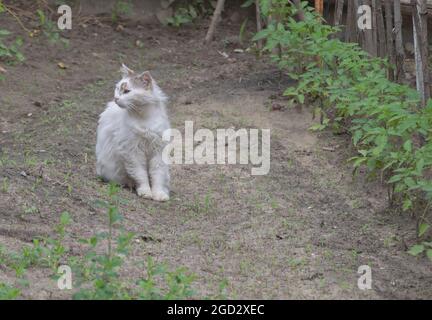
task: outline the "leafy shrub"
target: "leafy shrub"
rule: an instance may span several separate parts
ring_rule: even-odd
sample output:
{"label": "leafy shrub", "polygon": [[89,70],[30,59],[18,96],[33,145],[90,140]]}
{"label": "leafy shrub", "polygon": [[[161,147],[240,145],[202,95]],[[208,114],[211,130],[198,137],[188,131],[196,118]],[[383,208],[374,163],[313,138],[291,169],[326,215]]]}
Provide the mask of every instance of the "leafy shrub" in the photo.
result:
{"label": "leafy shrub", "polygon": [[[432,100],[424,108],[420,108],[420,100],[416,91],[407,86],[391,82],[387,79],[386,72],[388,62],[382,59],[369,57],[357,44],[343,42],[333,36],[339,29],[323,24],[320,17],[304,1],[301,7],[305,16],[304,21],[296,21],[294,17],[298,10],[289,0],[260,0],[262,14],[277,16],[278,20],[274,20],[263,30],[254,36],[254,40],[266,39],[266,45],[263,50],[272,53],[276,47],[282,49],[280,54],[271,54],[271,59],[292,78],[297,80],[297,86],[286,89],[284,95],[302,104],[307,103],[316,106],[315,111],[321,114],[321,122],[310,129],[321,130],[330,127],[339,131],[348,131],[352,136],[352,142],[358,154],[350,159],[356,172],[360,167],[366,167],[370,177],[379,178],[387,185],[390,204],[401,204],[404,211],[411,210],[418,213],[420,225],[429,226],[426,215],[432,203],[432,180],[427,177],[432,168]],[[428,245],[423,245],[421,252],[427,251]],[[419,232],[420,237],[425,235]]]}

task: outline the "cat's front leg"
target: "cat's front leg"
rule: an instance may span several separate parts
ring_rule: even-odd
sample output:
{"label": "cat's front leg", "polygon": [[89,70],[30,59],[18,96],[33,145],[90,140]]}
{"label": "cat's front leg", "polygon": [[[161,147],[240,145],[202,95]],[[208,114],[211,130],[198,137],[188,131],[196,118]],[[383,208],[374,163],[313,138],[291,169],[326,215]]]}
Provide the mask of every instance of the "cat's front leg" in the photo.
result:
{"label": "cat's front leg", "polygon": [[[136,191],[138,195],[144,198],[148,199],[152,199],[152,192],[148,180],[144,181],[146,179],[141,179],[139,183],[137,183]],[[144,173],[147,174],[147,173],[148,172]]]}
{"label": "cat's front leg", "polygon": [[149,172],[151,181],[151,185],[153,200],[160,201],[169,201],[169,168],[167,164],[163,162],[161,156],[156,156],[150,160],[149,165]]}
{"label": "cat's front leg", "polygon": [[125,167],[128,174],[135,182],[136,190],[137,194],[141,197],[151,199],[152,197],[152,191],[150,187],[148,174],[147,169],[147,165],[143,156],[140,160],[136,159],[125,159]]}

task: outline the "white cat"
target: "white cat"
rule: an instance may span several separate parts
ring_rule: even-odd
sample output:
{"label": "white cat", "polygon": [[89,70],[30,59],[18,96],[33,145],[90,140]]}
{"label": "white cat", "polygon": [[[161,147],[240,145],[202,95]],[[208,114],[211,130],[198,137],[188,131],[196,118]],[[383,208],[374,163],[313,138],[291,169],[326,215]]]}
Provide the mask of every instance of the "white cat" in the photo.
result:
{"label": "white cat", "polygon": [[96,154],[97,162],[96,169],[99,176],[106,180],[136,188],[137,194],[146,198],[151,198],[157,201],[169,201],[169,167],[162,159],[162,151],[165,145],[162,139],[162,133],[171,127],[165,110],[166,96],[153,79],[148,71],[138,74],[131,70],[123,64],[121,69],[123,77],[117,84],[115,90],[114,101],[109,102],[105,110],[100,116],[97,132]]}

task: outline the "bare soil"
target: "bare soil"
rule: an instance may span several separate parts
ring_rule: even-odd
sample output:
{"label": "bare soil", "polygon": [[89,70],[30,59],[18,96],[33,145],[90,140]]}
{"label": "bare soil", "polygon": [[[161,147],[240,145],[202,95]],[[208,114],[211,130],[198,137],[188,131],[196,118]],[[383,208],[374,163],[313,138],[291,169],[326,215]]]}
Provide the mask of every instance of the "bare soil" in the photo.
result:
{"label": "bare soil", "polygon": [[[238,35],[239,25],[225,23],[219,28],[216,41],[209,46],[203,46],[206,24],[175,29],[158,25],[125,25],[121,29],[111,25],[88,25],[77,25],[65,34],[69,41],[68,48],[59,43],[49,45],[44,36],[26,38],[23,50],[27,60],[22,64],[7,67],[6,79],[0,83],[0,180],[5,187],[0,191],[0,244],[14,251],[41,235],[51,235],[62,211],[69,211],[73,220],[66,242],[75,255],[83,252],[78,239],[107,229],[106,211],[96,205],[96,200],[105,198],[106,185],[95,176],[95,136],[98,116],[111,98],[121,62],[137,70],[149,70],[170,98],[169,112],[173,127],[183,130],[185,120],[194,121],[194,128],[271,128],[271,170],[267,176],[252,176],[248,165],[173,165],[172,170],[172,198],[167,204],[144,200],[128,189],[121,190],[124,227],[136,233],[131,261],[145,260],[148,255],[173,267],[185,266],[197,275],[195,287],[200,296],[215,295],[223,279],[228,280],[227,298],[276,299],[432,299],[432,264],[425,258],[414,258],[405,252],[416,240],[416,222],[408,216],[387,208],[386,192],[379,184],[366,180],[362,174],[354,180],[347,159],[352,155],[348,136],[336,136],[329,132],[317,134],[307,130],[314,123],[310,110],[291,108],[279,110],[269,107],[272,103],[281,104],[280,95],[291,82],[273,66],[249,53],[233,53],[238,46],[229,42]],[[24,298],[39,299],[70,298],[70,293],[60,291],[49,277],[51,271],[34,267],[27,272],[30,286],[23,291]],[[358,267],[365,264],[372,266],[372,290],[361,291],[357,285]],[[20,28],[13,19],[2,16],[2,27],[20,33]],[[15,273],[0,267],[0,281],[12,283]],[[129,262],[127,273],[141,276],[145,270]],[[60,61],[67,69],[59,68]]]}

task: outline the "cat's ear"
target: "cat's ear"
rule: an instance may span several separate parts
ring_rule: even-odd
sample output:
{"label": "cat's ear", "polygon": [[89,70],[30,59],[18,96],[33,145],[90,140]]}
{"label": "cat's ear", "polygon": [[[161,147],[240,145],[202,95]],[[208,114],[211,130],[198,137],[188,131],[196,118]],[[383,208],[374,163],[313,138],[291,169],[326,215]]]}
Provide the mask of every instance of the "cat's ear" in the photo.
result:
{"label": "cat's ear", "polygon": [[121,73],[122,73],[122,77],[124,78],[133,76],[135,73],[134,71],[130,69],[124,64],[123,63],[120,69]]}
{"label": "cat's ear", "polygon": [[146,71],[140,74],[136,77],[139,82],[147,89],[152,88],[153,79],[149,71]]}

